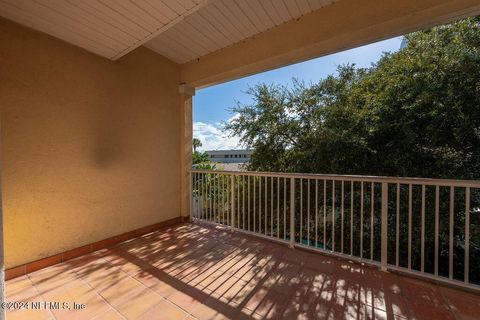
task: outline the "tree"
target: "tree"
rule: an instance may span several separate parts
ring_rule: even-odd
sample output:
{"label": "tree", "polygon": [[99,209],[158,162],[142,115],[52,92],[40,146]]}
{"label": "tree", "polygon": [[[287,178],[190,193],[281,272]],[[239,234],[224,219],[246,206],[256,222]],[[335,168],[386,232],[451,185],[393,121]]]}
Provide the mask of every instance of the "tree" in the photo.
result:
{"label": "tree", "polygon": [[248,105],[237,104],[231,111],[240,115],[224,127],[232,135],[239,135],[243,144],[254,150],[249,166],[249,170],[323,173],[358,174],[476,179],[480,178],[480,81],[480,35],[479,18],[471,18],[451,24],[415,33],[406,36],[406,47],[395,53],[385,53],[380,60],[369,68],[358,68],[353,65],[345,65],[338,68],[338,75],[332,75],[309,87],[297,80],[289,87],[273,85],[258,84],[248,91],[255,103]]}
{"label": "tree", "polygon": [[193,138],[192,144],[194,152],[198,151],[197,150],[197,148],[201,147],[202,145],[201,141],[197,138]]}
{"label": "tree", "polygon": [[205,163],[209,161],[209,157],[207,153],[206,152],[200,153],[202,152],[197,151],[197,147],[198,148],[202,146],[202,144],[201,140],[197,138],[193,138],[192,144],[193,148],[192,159],[192,164],[194,165],[198,165],[202,163]]}
{"label": "tree", "polygon": [[195,164],[193,165],[204,163],[209,161],[209,158],[207,153],[206,152],[202,153],[198,151],[194,151],[192,155],[192,164]]}
{"label": "tree", "polygon": [[[237,104],[231,111],[239,115],[224,126],[231,135],[238,135],[244,145],[253,149],[249,170],[290,172],[352,174],[467,179],[480,179],[480,19],[477,17],[415,33],[406,36],[406,47],[395,53],[385,53],[380,60],[369,68],[358,68],[353,65],[339,66],[337,75],[331,75],[317,83],[308,86],[297,80],[290,86],[258,84],[248,91],[254,103],[246,105]],[[463,260],[465,237],[465,213],[462,207],[462,196],[456,195],[454,205],[455,223],[452,227],[442,222],[438,237],[439,245],[439,275],[449,275],[449,227],[454,231],[453,255],[455,276],[462,281],[464,267]],[[470,282],[480,284],[480,220],[470,220]],[[430,213],[425,216],[425,251],[432,258],[434,250],[434,217],[432,209],[435,204],[432,188],[427,188],[425,207]],[[414,222],[409,227],[404,211],[400,223],[400,257],[407,255],[407,229],[412,231],[414,243],[420,243],[420,210],[414,210]],[[440,220],[448,221],[449,203],[448,196],[452,189],[440,188]],[[420,248],[414,245],[412,249],[412,265],[418,270],[420,263]],[[472,210],[478,210],[479,190],[475,189],[471,198]],[[427,255],[424,268],[433,272],[433,259]],[[420,208],[419,187],[411,208]],[[395,199],[389,198],[388,208],[395,208]],[[334,209],[327,202],[324,206],[327,212]],[[295,222],[304,212],[295,211]],[[393,224],[389,223],[389,234],[394,234]],[[297,180],[297,186],[311,182]],[[359,252],[358,243],[354,243],[354,252]],[[335,228],[342,224],[336,216]],[[365,234],[369,233],[369,226],[363,226]],[[375,239],[381,239],[377,227]],[[397,217],[390,209],[389,218]],[[453,191],[459,193],[465,191],[457,189]]]}

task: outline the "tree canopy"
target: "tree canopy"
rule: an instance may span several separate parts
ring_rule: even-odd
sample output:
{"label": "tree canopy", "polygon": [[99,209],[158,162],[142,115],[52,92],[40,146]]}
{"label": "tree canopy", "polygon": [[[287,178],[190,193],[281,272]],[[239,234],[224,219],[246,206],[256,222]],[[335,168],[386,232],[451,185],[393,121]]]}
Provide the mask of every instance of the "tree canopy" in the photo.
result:
{"label": "tree canopy", "polygon": [[308,85],[296,80],[289,86],[258,84],[248,90],[254,102],[248,105],[238,104],[230,110],[240,115],[224,127],[232,135],[239,135],[244,145],[254,150],[249,166],[249,170],[291,172],[353,174],[478,179],[480,175],[480,19],[476,17],[406,35],[406,47],[394,53],[384,53],[380,60],[369,68],[359,68],[354,65],[339,66],[337,75],[331,75],[315,84]]}

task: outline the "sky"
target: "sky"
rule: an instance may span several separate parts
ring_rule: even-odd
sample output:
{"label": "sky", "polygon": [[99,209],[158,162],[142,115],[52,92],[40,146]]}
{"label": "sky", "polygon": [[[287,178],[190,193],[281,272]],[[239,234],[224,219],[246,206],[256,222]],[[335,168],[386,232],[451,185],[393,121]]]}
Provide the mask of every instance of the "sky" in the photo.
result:
{"label": "sky", "polygon": [[223,121],[227,122],[235,115],[228,111],[238,102],[242,104],[251,103],[251,98],[245,92],[248,88],[260,83],[287,85],[291,84],[293,77],[308,84],[316,83],[330,74],[336,74],[337,66],[352,63],[359,67],[368,67],[379,59],[384,52],[393,52],[400,49],[402,37],[397,37],[353,49],[280,68],[198,90],[193,99],[193,129],[194,137],[199,138],[203,144],[199,151],[234,149],[241,148],[238,137],[228,137],[221,131]]}

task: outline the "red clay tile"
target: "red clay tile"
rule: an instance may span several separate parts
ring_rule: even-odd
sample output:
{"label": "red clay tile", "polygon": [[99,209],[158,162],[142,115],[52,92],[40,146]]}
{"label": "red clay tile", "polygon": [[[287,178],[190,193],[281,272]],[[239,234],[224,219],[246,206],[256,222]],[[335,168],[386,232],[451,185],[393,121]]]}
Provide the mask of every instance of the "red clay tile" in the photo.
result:
{"label": "red clay tile", "polygon": [[155,306],[147,311],[138,318],[140,320],[161,319],[164,320],[181,320],[186,318],[187,313],[165,300],[159,303]]}
{"label": "red clay tile", "polygon": [[[231,232],[221,227],[205,227],[201,225],[183,224],[152,232],[153,226],[143,228],[94,244],[95,248],[110,247],[7,281],[7,299],[56,299],[88,301],[92,308],[88,311],[73,313],[54,311],[58,318],[120,319],[124,318],[155,319],[374,319],[427,319],[477,319],[480,308],[480,296],[391,273],[381,272],[374,268],[324,255],[289,249],[285,246]],[[54,317],[48,312],[37,315],[9,312],[10,318],[46,319]],[[36,268],[59,262],[58,256],[35,263]],[[63,254],[64,258],[80,254],[85,248],[79,248]],[[7,274],[23,274],[21,267],[8,270]],[[111,246],[122,239],[127,240],[116,246]],[[132,239],[132,235],[146,234]]]}

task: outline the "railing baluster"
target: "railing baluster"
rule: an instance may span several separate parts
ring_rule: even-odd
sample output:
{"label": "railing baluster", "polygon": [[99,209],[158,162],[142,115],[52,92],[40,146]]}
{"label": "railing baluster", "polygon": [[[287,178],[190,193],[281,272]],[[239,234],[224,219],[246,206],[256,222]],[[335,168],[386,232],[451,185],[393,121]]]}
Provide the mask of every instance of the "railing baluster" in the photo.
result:
{"label": "railing baluster", "polygon": [[241,207],[240,186],[240,176],[237,176],[236,179],[237,197],[237,205],[236,209],[237,219],[237,228],[241,229],[240,224],[240,217]]}
{"label": "railing baluster", "polygon": [[354,256],[353,255],[353,224],[354,206],[354,182],[355,181],[351,180],[351,197],[350,202],[351,200],[350,217],[350,255]]}
{"label": "railing baluster", "polygon": [[434,265],[434,272],[435,276],[438,276],[439,252],[439,201],[440,195],[439,191],[439,187],[438,184],[435,188],[435,231],[434,238],[435,236],[434,242],[435,240]]}
{"label": "railing baluster", "polygon": [[234,230],[235,226],[235,216],[234,218],[235,212],[235,175],[232,174],[230,180],[231,184],[230,188],[231,192],[231,218],[230,223],[231,221],[231,227],[232,231]]}
{"label": "railing baluster", "polygon": [[332,251],[335,251],[335,180],[332,180]]}
{"label": "railing baluster", "polygon": [[341,253],[344,253],[344,180],[342,180],[341,185]]}
{"label": "railing baluster", "polygon": [[381,199],[382,203],[381,214],[381,268],[384,272],[387,270],[388,250],[388,183],[384,182],[382,184]]}
{"label": "railing baluster", "polygon": [[451,186],[450,189],[450,210],[449,214],[450,214],[449,220],[450,218],[449,225],[449,278],[453,280],[453,255],[454,227],[454,193],[455,191],[453,186]]}
{"label": "railing baluster", "polygon": [[193,218],[197,218],[198,208],[198,204],[197,206],[198,200],[197,202],[198,194],[198,173],[193,173],[193,184],[192,188],[193,192],[193,200],[194,198],[193,205]]}
{"label": "railing baluster", "polygon": [[247,176],[248,190],[248,202],[247,200],[248,206],[247,212],[248,218],[248,230],[251,231],[251,215],[250,211],[251,205],[251,196],[250,198],[251,193],[250,180],[250,176]]}
{"label": "railing baluster", "polygon": [[425,262],[424,264],[425,248],[425,198],[425,185],[422,185],[421,204],[421,272],[424,272],[424,268]]}
{"label": "railing baluster", "polygon": [[307,199],[307,245],[310,246],[310,179],[307,179],[307,184],[308,182],[307,189],[307,194],[308,192]]}
{"label": "railing baluster", "polygon": [[360,213],[360,258],[363,258],[363,231],[364,225],[363,221],[364,207],[364,184],[362,180],[361,183],[361,194]]}
{"label": "railing baluster", "polygon": [[284,225],[284,240],[286,240],[286,217],[287,213],[286,208],[286,201],[287,195],[286,191],[287,187],[286,180],[287,182],[287,178],[284,177],[283,179],[284,183],[284,205],[283,209],[284,209],[283,215]]}
{"label": "railing baluster", "polygon": [[220,207],[219,198],[219,194],[220,190],[219,183],[219,178],[220,178],[219,174],[215,174],[215,181],[216,185],[215,190],[215,197],[216,223],[219,223],[220,221],[220,212],[219,205]]}
{"label": "railing baluster", "polygon": [[222,215],[222,224],[225,224],[225,175],[221,173],[220,178],[221,185],[220,190],[221,195],[220,197],[222,201],[221,201]]}
{"label": "railing baluster", "polygon": [[256,177],[254,176],[252,177],[253,183],[253,232],[256,232]]}
{"label": "railing baluster", "polygon": [[246,176],[242,175],[242,229],[245,230],[246,230],[245,222],[245,177]]}
{"label": "railing baluster", "polygon": [[323,223],[323,249],[326,250],[326,226],[327,222],[326,220],[327,216],[326,205],[327,207],[326,198],[326,180],[323,180],[324,184],[323,193],[324,196],[323,201]]}
{"label": "railing baluster", "polygon": [[211,221],[214,222],[215,222],[214,208],[214,174],[211,174],[209,180],[210,184],[210,188],[209,192],[210,196],[210,207]]}
{"label": "railing baluster", "polygon": [[397,183],[396,192],[396,265],[398,268],[399,264],[399,240],[400,220],[400,185],[401,184]]}
{"label": "railing baluster", "polygon": [[198,187],[197,185],[198,193],[198,208],[197,215],[199,219],[203,219],[203,179],[203,175],[204,174],[200,173],[198,175]]}
{"label": "railing baluster", "polygon": [[206,220],[209,221],[211,220],[211,214],[210,195],[210,187],[209,174],[207,174],[205,175],[206,193]]}
{"label": "railing baluster", "polygon": [[201,218],[202,220],[206,220],[206,216],[204,212],[204,201],[206,201],[206,199],[204,193],[206,187],[205,182],[206,184],[205,177],[206,174],[202,174],[201,185],[201,191],[202,189],[201,196]]}
{"label": "railing baluster", "polygon": [[469,282],[469,261],[470,249],[469,251],[470,243],[470,192],[470,187],[466,187],[465,208],[465,241],[464,245],[465,249],[464,256],[464,281],[467,285]]}
{"label": "railing baluster", "polygon": [[299,239],[300,244],[302,244],[303,234],[303,178],[301,178],[299,179],[300,183],[300,202],[299,206],[300,211],[299,212],[300,218]]}
{"label": "railing baluster", "polygon": [[274,195],[273,191],[274,183],[274,179],[272,176],[270,179],[270,210],[270,236],[274,237],[273,236],[273,221],[274,209],[273,205],[274,203],[273,199]]}
{"label": "railing baluster", "polygon": [[318,246],[318,179],[315,179],[315,248],[319,247]]}
{"label": "railing baluster", "polygon": [[213,182],[214,184],[213,174],[209,174],[209,179],[208,177],[209,185],[209,208],[210,220],[211,222],[215,222],[214,219],[214,200],[213,196],[214,190]]}
{"label": "railing baluster", "polygon": [[371,201],[370,199],[371,205],[370,224],[370,259],[373,260],[374,239],[374,209],[375,211],[374,204],[375,202],[374,197],[374,184],[372,181],[371,186]]}
{"label": "railing baluster", "polygon": [[225,207],[225,212],[227,219],[225,225],[228,226],[230,225],[230,186],[229,181],[230,183],[230,177],[227,175],[225,175],[225,196],[226,200],[225,203],[226,209]]}
{"label": "railing baluster", "polygon": [[264,233],[266,237],[267,235],[267,225],[268,207],[267,208],[268,200],[267,192],[268,188],[268,181],[266,175],[264,181],[265,181],[264,192],[264,209],[265,213],[264,220]]}
{"label": "railing baluster", "polygon": [[258,201],[258,210],[259,214],[258,227],[258,232],[261,233],[262,231],[262,177],[259,178],[259,182]]}
{"label": "railing baluster", "polygon": [[189,198],[189,218],[191,222],[193,219],[193,187],[194,183],[192,180],[194,179],[194,175],[190,172],[188,172],[189,184],[189,192],[188,190]]}
{"label": "railing baluster", "polygon": [[408,195],[408,269],[411,269],[411,260],[412,236],[412,184],[409,184]]}
{"label": "railing baluster", "polygon": [[212,194],[213,198],[213,221],[216,222],[217,222],[217,218],[216,201],[216,179],[217,175],[215,173],[211,176],[213,176],[213,190]]}
{"label": "railing baluster", "polygon": [[293,248],[295,243],[295,192],[295,178],[290,178],[290,247]]}
{"label": "railing baluster", "polygon": [[280,177],[277,177],[277,191],[276,195],[277,203],[277,225],[276,223],[277,229],[276,227],[277,239],[281,238],[280,237],[279,231],[280,223]]}

